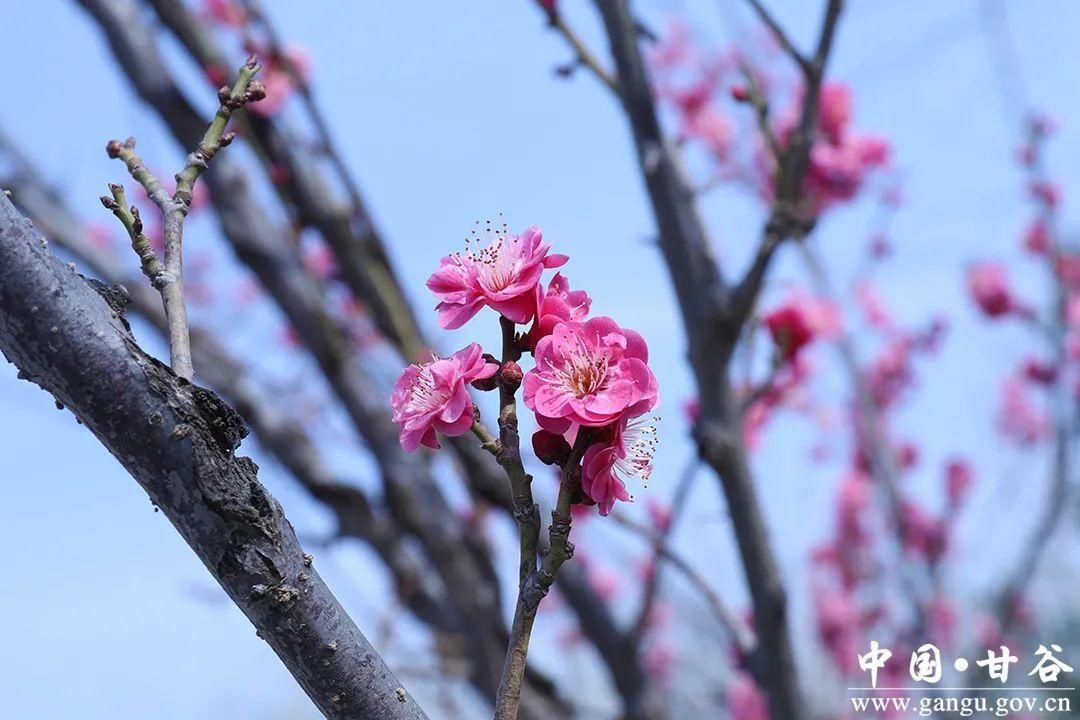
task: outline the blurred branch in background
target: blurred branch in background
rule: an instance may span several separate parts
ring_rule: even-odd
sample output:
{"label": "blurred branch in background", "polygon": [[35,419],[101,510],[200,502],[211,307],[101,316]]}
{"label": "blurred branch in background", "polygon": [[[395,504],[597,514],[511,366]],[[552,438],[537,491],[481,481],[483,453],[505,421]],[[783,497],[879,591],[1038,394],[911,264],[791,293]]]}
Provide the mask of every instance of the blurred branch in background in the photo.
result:
{"label": "blurred branch in background", "polygon": [[746,275],[733,287],[728,285],[712,252],[706,231],[695,204],[695,195],[683,171],[676,147],[663,136],[637,28],[627,0],[597,0],[617,69],[619,95],[635,139],[641,170],[653,207],[662,250],[681,309],[699,394],[700,414],[695,431],[703,459],[716,471],[725,493],[753,603],[760,644],[750,666],[755,677],[767,691],[773,716],[796,720],[804,716],[788,618],[786,594],[752,480],[744,446],[742,408],[733,390],[728,364],[754,306],[773,253],[785,239],[804,236],[813,221],[799,205],[802,181],[807,169],[813,129],[817,120],[818,96],[842,4],[840,0],[829,1],[813,61],[799,64],[806,71],[802,113],[797,129],[779,161],[776,198],[757,255]]}

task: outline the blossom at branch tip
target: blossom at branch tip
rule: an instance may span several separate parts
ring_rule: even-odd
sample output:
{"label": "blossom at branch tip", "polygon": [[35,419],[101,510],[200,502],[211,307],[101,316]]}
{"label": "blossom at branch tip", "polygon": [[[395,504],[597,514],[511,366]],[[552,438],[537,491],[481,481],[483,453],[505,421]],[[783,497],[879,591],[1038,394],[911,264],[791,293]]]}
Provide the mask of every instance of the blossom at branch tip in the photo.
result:
{"label": "blossom at branch tip", "polygon": [[608,515],[616,501],[631,502],[633,498],[626,488],[625,482],[633,477],[646,481],[652,472],[652,462],[657,442],[657,433],[653,418],[623,416],[611,429],[611,434],[608,439],[590,444],[582,459],[582,491],[598,504],[600,515]]}
{"label": "blossom at branch tip", "polygon": [[982,262],[974,265],[968,271],[968,289],[973,299],[985,315],[991,318],[999,318],[1018,310],[1019,306],[1012,293],[1004,267],[995,263]]}
{"label": "blossom at branch tip", "polygon": [[820,89],[818,116],[818,126],[821,132],[834,144],[841,143],[848,129],[853,114],[852,109],[852,101],[850,88],[845,84],[833,82],[825,82]]}
{"label": "blossom at branch tip", "polygon": [[544,337],[551,335],[556,325],[566,321],[583,321],[587,318],[592,301],[584,290],[572,291],[566,278],[559,272],[550,281],[546,292],[541,284],[536,284],[536,306],[534,322],[528,333],[529,344],[532,348]]}
{"label": "blossom at branch tip", "polygon": [[489,229],[489,241],[481,247],[474,247],[472,238],[466,239],[466,253],[455,253],[441,259],[439,268],[428,278],[426,285],[440,299],[436,307],[441,327],[455,330],[463,325],[486,305],[515,323],[524,324],[532,320],[536,312],[536,293],[543,269],[558,268],[567,262],[567,255],[549,254],[550,244],[544,242],[541,230],[533,225],[520,235],[509,234],[505,228]]}
{"label": "blossom at branch tip", "polygon": [[1051,385],[1057,380],[1058,374],[1058,369],[1052,363],[1033,357],[1028,357],[1023,360],[1021,367],[1021,373],[1024,378],[1034,384],[1046,386]]}
{"label": "blossom at branch tip", "polygon": [[959,458],[953,458],[946,463],[945,474],[946,496],[951,507],[959,507],[966,498],[973,481],[973,470],[967,461]]}
{"label": "blossom at branch tip", "polygon": [[1051,422],[1045,410],[1036,405],[1022,379],[1014,375],[1007,378],[1003,383],[1001,405],[999,416],[999,428],[1004,436],[1022,446],[1034,445],[1048,437],[1052,430]]}
{"label": "blossom at branch tip", "polygon": [[1023,245],[1031,253],[1040,255],[1045,254],[1049,251],[1050,245],[1050,238],[1046,223],[1042,218],[1036,218],[1028,227],[1023,236]]}
{"label": "blossom at branch tip", "polygon": [[499,365],[486,361],[479,344],[473,343],[448,358],[435,358],[428,363],[411,365],[404,370],[395,385],[391,399],[394,422],[400,426],[400,444],[407,451],[414,451],[422,445],[432,448],[440,448],[436,433],[452,437],[468,433],[473,423],[473,404],[468,388],[470,382],[491,377],[498,371]]}
{"label": "blossom at branch tip", "polygon": [[[821,88],[817,129],[810,148],[809,163],[804,181],[803,193],[814,214],[818,215],[839,203],[853,200],[863,188],[871,172],[888,164],[891,151],[889,141],[874,135],[857,133],[851,129],[852,114],[850,89],[841,83],[825,83]],[[802,111],[803,98],[798,97],[796,102],[778,121],[774,134],[782,147],[787,147],[796,134]],[[764,155],[758,158],[762,173],[762,195],[771,202],[775,196],[775,158]]]}
{"label": "blossom at branch tip", "polygon": [[536,413],[539,426],[555,433],[575,432],[578,426],[605,427],[625,415],[639,415],[652,409],[658,403],[658,382],[648,366],[648,348],[643,338],[636,332],[619,327],[610,317],[597,317],[584,322],[569,321],[557,325],[551,335],[540,340],[533,352],[536,366],[525,375],[523,387],[525,404]]}
{"label": "blossom at branch tip", "polygon": [[820,335],[836,333],[840,328],[839,311],[832,303],[800,295],[794,295],[763,316],[762,321],[772,338],[784,362],[793,362],[801,351]]}

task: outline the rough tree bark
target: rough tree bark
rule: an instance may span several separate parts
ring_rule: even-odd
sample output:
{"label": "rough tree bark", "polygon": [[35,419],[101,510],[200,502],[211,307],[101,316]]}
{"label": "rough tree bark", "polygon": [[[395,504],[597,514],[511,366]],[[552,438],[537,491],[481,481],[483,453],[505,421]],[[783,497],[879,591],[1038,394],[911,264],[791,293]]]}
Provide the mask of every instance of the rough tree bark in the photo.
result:
{"label": "rough tree bark", "polygon": [[234,452],[247,431],[238,415],[215,395],[176,376],[170,369],[138,348],[111,292],[93,286],[49,252],[44,241],[4,196],[0,196],[0,351],[19,368],[20,376],[42,387],[86,425],[148,493],[275,652],[325,716],[333,720],[426,718],[313,568],[311,556],[304,553],[278,503],[258,481],[256,463]]}

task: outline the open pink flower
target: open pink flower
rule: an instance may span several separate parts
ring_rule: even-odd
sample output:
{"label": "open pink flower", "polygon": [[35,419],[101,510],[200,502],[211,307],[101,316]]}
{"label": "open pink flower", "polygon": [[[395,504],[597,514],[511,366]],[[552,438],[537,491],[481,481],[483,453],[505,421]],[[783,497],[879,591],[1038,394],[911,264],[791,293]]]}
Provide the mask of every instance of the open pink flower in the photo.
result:
{"label": "open pink flower", "polygon": [[557,273],[550,282],[546,291],[538,283],[536,287],[536,304],[535,321],[528,334],[530,346],[534,347],[542,338],[551,334],[558,322],[583,320],[587,317],[592,301],[584,290],[571,291],[567,280],[561,273]]}
{"label": "open pink flower", "polygon": [[646,481],[652,472],[652,461],[657,441],[657,432],[651,418],[624,418],[615,425],[610,441],[591,444],[582,457],[582,490],[598,505],[600,514],[605,516],[609,514],[616,500],[628,502],[633,500],[626,488],[625,481],[635,477]]}
{"label": "open pink flower", "polygon": [[491,377],[498,371],[498,365],[484,360],[480,345],[473,343],[448,358],[436,358],[427,363],[410,365],[402,373],[395,386],[392,396],[393,421],[400,426],[400,444],[407,451],[414,451],[421,445],[433,448],[440,448],[436,433],[441,433],[447,436],[458,436],[469,432],[473,421],[473,404],[467,387],[472,381]]}
{"label": "open pink flower", "polygon": [[468,242],[465,254],[457,253],[442,258],[439,269],[427,280],[427,287],[441,300],[436,307],[441,325],[445,329],[458,329],[486,305],[516,323],[528,323],[536,313],[536,289],[544,268],[556,268],[566,263],[568,256],[548,253],[550,245],[544,242],[539,228],[531,226],[521,235],[513,235],[501,230],[495,230],[493,239],[483,248],[473,249]]}
{"label": "open pink flower", "polygon": [[639,415],[653,408],[658,401],[658,382],[647,365],[648,350],[644,339],[636,332],[621,328],[609,317],[597,317],[584,322],[569,321],[558,324],[551,335],[540,340],[534,349],[535,367],[524,376],[524,403],[536,413],[538,424],[554,433],[565,433],[579,426],[602,427],[610,424],[624,415]]}

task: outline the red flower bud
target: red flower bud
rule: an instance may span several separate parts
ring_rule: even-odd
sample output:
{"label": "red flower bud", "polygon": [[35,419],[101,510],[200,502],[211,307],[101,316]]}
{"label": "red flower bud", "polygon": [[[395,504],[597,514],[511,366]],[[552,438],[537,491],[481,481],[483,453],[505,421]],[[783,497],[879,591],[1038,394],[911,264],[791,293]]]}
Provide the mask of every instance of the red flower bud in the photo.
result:
{"label": "red flower bud", "polygon": [[731,87],[730,92],[732,99],[738,102],[744,103],[750,101],[750,94],[748,88],[744,85],[739,84]]}
{"label": "red flower bud", "polygon": [[546,464],[553,465],[565,463],[571,453],[571,447],[564,437],[544,430],[538,430],[532,437],[533,450],[537,458]]}
{"label": "red flower bud", "polygon": [[504,363],[498,374],[499,380],[504,386],[515,390],[520,386],[523,377],[523,373],[519,365],[513,361],[509,361]]}

